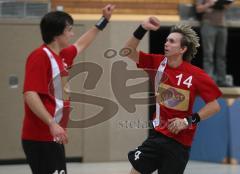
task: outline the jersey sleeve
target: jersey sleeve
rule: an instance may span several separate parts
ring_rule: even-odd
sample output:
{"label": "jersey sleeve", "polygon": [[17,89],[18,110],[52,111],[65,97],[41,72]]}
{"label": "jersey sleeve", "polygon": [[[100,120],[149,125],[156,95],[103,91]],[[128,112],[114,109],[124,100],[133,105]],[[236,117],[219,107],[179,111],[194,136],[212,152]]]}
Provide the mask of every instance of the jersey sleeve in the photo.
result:
{"label": "jersey sleeve", "polygon": [[137,63],[137,67],[140,68],[147,69],[151,69],[155,68],[153,66],[153,56],[150,54],[145,53],[141,51],[139,53],[139,62]]}
{"label": "jersey sleeve", "polygon": [[197,79],[196,86],[198,93],[203,99],[206,103],[210,102],[220,97],[222,94],[220,90],[211,77],[203,71],[202,71],[197,74]]}
{"label": "jersey sleeve", "polygon": [[34,91],[38,93],[44,94],[48,94],[48,88],[50,72],[49,71],[50,64],[49,60],[46,55],[46,54],[42,52],[43,53],[39,53],[32,55],[30,55],[27,61],[25,69],[25,76],[24,87],[23,92],[30,91]]}
{"label": "jersey sleeve", "polygon": [[69,68],[73,63],[73,61],[77,54],[77,48],[73,45],[72,45],[68,47],[63,49],[60,53],[60,55],[64,60],[66,62]]}
{"label": "jersey sleeve", "polygon": [[139,54],[139,61],[137,65],[138,68],[141,68],[149,74],[150,80],[151,78],[154,82],[154,78],[156,74],[158,68],[161,62],[164,58],[164,56],[160,54],[148,54],[140,51]]}

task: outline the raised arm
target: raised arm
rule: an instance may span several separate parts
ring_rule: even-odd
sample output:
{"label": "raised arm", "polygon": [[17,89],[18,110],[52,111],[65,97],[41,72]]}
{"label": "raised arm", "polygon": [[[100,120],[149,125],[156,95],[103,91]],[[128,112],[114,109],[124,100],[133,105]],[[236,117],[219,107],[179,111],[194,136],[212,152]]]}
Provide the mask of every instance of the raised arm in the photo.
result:
{"label": "raised arm", "polygon": [[106,26],[110,19],[112,14],[115,7],[114,5],[108,4],[102,10],[102,16],[95,26],[90,29],[81,36],[74,44],[76,46],[78,53],[79,54],[83,52],[93,41],[96,37],[99,32],[99,31],[103,30]]}
{"label": "raised arm", "polygon": [[149,18],[143,21],[141,25],[137,28],[131,37],[126,43],[124,47],[125,48],[130,48],[131,50],[130,55],[129,53],[127,57],[131,59],[135,62],[138,63],[139,61],[139,52],[137,50],[138,44],[139,46],[140,41],[144,36],[148,30],[152,30],[154,31],[158,29],[159,29],[160,25],[160,21],[155,17],[149,17]]}

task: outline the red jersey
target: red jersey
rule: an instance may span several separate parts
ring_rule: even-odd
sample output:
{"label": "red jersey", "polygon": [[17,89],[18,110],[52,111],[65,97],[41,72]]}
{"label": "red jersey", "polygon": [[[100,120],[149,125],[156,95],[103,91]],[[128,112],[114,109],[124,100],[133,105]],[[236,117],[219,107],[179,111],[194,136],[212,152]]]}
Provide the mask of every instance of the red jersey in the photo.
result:
{"label": "red jersey", "polygon": [[[60,56],[55,54],[52,50],[45,45],[42,46],[33,51],[29,56],[26,63],[25,72],[25,76],[24,87],[23,92],[34,91],[38,93],[44,105],[47,110],[52,116],[56,122],[60,124],[62,127],[66,128],[67,123],[69,116],[69,105],[70,105],[68,96],[65,91],[67,84],[66,85],[68,74],[68,68],[72,65],[74,57],[77,55],[77,51],[76,47],[72,45],[64,49],[60,52]],[[28,140],[47,141],[53,141],[53,138],[47,125],[34,114],[25,102],[24,104],[25,108],[25,114],[23,124],[22,135],[22,139]]]}
{"label": "red jersey", "polygon": [[[176,134],[171,133],[167,128],[168,120],[169,119],[177,117],[180,118],[184,118],[191,115],[192,113],[193,106],[196,96],[201,96],[206,103],[210,102],[216,99],[222,95],[219,89],[216,85],[214,81],[201,69],[185,61],[183,61],[179,66],[175,68],[171,68],[166,64],[158,89],[159,94],[157,100],[159,108],[160,109],[156,109],[159,114],[160,120],[160,124],[155,127],[155,130],[165,135],[174,139],[182,144],[187,146],[191,146],[196,129],[196,126],[192,126]],[[139,58],[139,62],[137,66],[144,69],[149,73],[150,77],[154,82],[156,74],[158,69],[162,63],[165,57],[159,54],[147,54],[140,51]],[[156,117],[156,112],[152,118]]]}

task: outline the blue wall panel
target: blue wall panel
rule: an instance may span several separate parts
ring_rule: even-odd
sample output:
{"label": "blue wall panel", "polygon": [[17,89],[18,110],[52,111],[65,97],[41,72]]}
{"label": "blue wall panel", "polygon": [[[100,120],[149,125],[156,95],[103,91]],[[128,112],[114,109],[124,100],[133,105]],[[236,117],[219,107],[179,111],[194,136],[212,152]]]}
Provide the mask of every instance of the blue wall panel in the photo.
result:
{"label": "blue wall panel", "polygon": [[229,126],[230,132],[230,158],[235,159],[236,159],[239,164],[240,160],[240,99],[237,99],[229,109],[230,117],[229,115],[230,128]]}
{"label": "blue wall panel", "polygon": [[[229,109],[225,100],[224,99],[220,99],[218,100],[221,106],[221,111],[216,114],[212,117],[208,119],[201,122],[200,123],[196,132],[191,151],[190,159],[193,160],[216,162],[220,163],[224,161],[229,155],[229,119],[228,117],[229,113]],[[201,98],[197,98],[195,102],[194,108],[194,112],[196,112],[205,105],[205,104]]]}

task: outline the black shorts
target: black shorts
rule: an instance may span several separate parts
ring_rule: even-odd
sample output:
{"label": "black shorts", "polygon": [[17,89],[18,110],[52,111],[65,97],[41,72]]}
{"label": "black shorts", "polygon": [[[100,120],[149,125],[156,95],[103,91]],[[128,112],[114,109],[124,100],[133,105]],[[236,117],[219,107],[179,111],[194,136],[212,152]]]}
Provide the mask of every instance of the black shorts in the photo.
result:
{"label": "black shorts", "polygon": [[134,169],[141,173],[142,174],[150,174],[156,170],[158,170],[158,174],[183,174],[184,171],[189,158],[190,147],[185,146],[170,138],[162,134],[155,131],[143,142],[143,144],[136,149],[128,153],[128,158]]}
{"label": "black shorts", "polygon": [[26,140],[22,140],[22,144],[27,160],[28,164],[29,164],[33,174],[49,174],[58,173],[65,174],[67,173],[66,169],[65,154],[64,145],[53,142],[46,142],[36,141]]}

